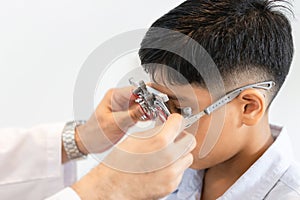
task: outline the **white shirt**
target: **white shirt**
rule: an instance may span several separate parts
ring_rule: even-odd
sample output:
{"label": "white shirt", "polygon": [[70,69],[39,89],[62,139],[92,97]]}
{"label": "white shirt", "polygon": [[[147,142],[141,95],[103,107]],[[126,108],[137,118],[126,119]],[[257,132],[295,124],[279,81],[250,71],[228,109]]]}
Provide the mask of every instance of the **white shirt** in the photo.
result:
{"label": "white shirt", "polygon": [[[300,200],[300,165],[294,161],[293,154],[288,136],[285,130],[279,127],[271,126],[272,134],[276,140],[258,160],[217,200],[263,200],[261,199],[270,200]],[[183,178],[177,190],[175,191],[166,198],[168,200],[200,200],[204,174],[204,170],[198,170],[188,169],[184,174]]]}
{"label": "white shirt", "polygon": [[74,182],[76,177],[75,169],[75,165],[72,161],[65,165],[61,166],[61,134],[64,124],[54,124],[50,125],[40,125],[28,130],[24,129],[14,129],[10,128],[6,129],[0,129],[0,199],[29,200],[36,200],[43,199],[51,195]]}

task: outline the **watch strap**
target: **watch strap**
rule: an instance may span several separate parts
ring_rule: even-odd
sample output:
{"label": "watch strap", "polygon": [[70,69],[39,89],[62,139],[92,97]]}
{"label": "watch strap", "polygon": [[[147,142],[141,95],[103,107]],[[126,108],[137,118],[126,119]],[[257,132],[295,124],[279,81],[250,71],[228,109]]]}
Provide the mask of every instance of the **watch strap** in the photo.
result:
{"label": "watch strap", "polygon": [[84,154],[80,152],[76,143],[75,136],[75,128],[79,125],[81,125],[85,123],[85,121],[81,120],[79,121],[75,121],[67,122],[63,130],[62,135],[62,139],[64,148],[68,158],[71,160],[80,158],[84,156]]}

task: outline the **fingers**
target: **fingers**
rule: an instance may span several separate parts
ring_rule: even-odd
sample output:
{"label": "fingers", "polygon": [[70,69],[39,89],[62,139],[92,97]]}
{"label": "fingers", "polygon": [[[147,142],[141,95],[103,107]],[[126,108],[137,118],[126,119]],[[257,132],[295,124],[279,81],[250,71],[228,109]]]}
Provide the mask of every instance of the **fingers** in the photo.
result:
{"label": "fingers", "polygon": [[179,185],[182,180],[182,178],[184,174],[185,171],[192,165],[193,161],[193,157],[191,153],[187,154],[184,158],[183,156],[180,160],[177,161],[179,162],[174,163],[174,170],[176,174],[174,175],[177,176],[175,180],[175,185],[176,183],[177,187],[174,189],[178,188],[178,184]]}
{"label": "fingers", "polygon": [[132,94],[132,92],[134,89],[134,87],[132,86],[126,86],[128,87],[116,88],[114,89],[113,98],[119,98],[129,100]]}
{"label": "fingers", "polygon": [[130,86],[129,87],[117,88],[111,89],[111,93],[107,93],[110,98],[111,103],[112,107],[112,111],[120,111],[127,110],[133,102],[132,96],[132,92],[134,89],[134,87]]}
{"label": "fingers", "polygon": [[131,106],[129,110],[124,111],[114,112],[112,113],[114,122],[114,124],[122,130],[125,131],[130,127],[134,125],[136,122],[140,120],[142,115],[143,115],[142,111],[139,105],[137,104],[132,106]]}
{"label": "fingers", "polygon": [[[171,165],[158,171],[151,174],[154,177],[159,177],[159,181],[155,182],[157,183],[155,184],[160,186],[158,191],[160,191],[162,197],[167,195],[173,192],[177,188],[181,181],[185,170],[193,163],[193,156],[190,154],[187,155],[181,158]],[[165,177],[162,180],[161,177]]]}
{"label": "fingers", "polygon": [[[107,129],[109,130],[112,129],[116,129],[116,131],[121,130],[122,132],[126,132],[129,127],[133,126],[136,122],[138,120],[133,119],[130,114],[129,111],[122,111],[120,112],[116,112],[112,113],[113,118],[112,116],[110,124],[111,127]],[[110,119],[105,119],[108,120]]]}
{"label": "fingers", "polygon": [[181,115],[177,114],[171,114],[168,118],[166,122],[163,125],[163,127],[160,133],[162,137],[168,141],[174,141],[177,136],[183,131],[183,125],[182,127],[183,122],[183,118]]}
{"label": "fingers", "polygon": [[131,119],[136,122],[140,120],[141,120],[141,119],[144,114],[142,110],[142,109],[139,104],[135,104],[133,105],[132,105],[128,111],[128,113]]}
{"label": "fingers", "polygon": [[190,153],[187,154],[179,159],[178,161],[173,164],[174,169],[176,174],[179,176],[183,174],[185,170],[191,166],[193,162],[193,155]]}
{"label": "fingers", "polygon": [[165,177],[165,181],[167,181],[167,183],[165,183],[166,186],[170,185],[172,187],[167,190],[169,190],[168,193],[169,193],[176,189],[180,183],[185,170],[191,166],[193,162],[193,157],[191,153],[190,153],[182,157],[175,162],[171,165],[169,167],[165,168],[159,172]]}
{"label": "fingers", "polygon": [[181,149],[184,150],[184,154],[182,155],[185,155],[191,152],[196,146],[196,141],[195,137],[191,134],[186,132],[184,132],[179,136],[181,137],[176,138],[175,142],[174,143],[177,149]]}

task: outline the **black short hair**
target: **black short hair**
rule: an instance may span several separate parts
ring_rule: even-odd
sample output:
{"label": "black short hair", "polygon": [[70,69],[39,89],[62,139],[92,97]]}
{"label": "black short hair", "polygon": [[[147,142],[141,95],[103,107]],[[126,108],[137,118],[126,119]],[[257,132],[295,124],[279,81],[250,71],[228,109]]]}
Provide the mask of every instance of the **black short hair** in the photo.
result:
{"label": "black short hair", "polygon": [[[280,9],[286,8],[290,11],[289,7],[282,5],[282,3],[289,3],[282,0],[275,0],[271,1],[263,0],[189,0],[184,2],[154,22],[151,27],[158,27],[177,31],[188,36],[199,43],[209,54],[218,68],[224,82],[228,87],[232,87],[246,80],[252,80],[253,82],[273,80],[277,85],[273,90],[271,99],[275,97],[284,82],[289,71],[293,56],[293,42],[290,22]],[[197,63],[193,66],[190,62],[174,53],[161,49],[149,48],[149,44],[158,41],[157,35],[149,30],[142,41],[139,53],[141,63],[145,69],[152,77],[155,81],[155,73],[160,69],[162,65],[156,65],[152,63],[167,65],[168,67],[166,77],[172,83],[181,83],[179,78],[172,71],[176,71],[183,75],[189,83],[195,83],[201,86],[205,87],[205,83],[199,72]],[[166,34],[165,38],[159,38],[160,41],[165,41],[172,42],[180,47],[186,45],[185,40],[172,41]]]}

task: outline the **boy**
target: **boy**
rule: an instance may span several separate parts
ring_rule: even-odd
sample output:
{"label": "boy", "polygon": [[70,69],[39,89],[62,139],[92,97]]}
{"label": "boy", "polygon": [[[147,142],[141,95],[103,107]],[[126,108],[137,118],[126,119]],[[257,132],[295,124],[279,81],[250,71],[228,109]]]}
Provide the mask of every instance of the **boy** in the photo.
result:
{"label": "boy", "polygon": [[[278,10],[283,7],[274,4],[279,1],[254,0],[190,0],[184,2],[157,20],[151,27],[166,29],[184,34],[200,44],[212,58],[222,78],[226,94],[242,87],[237,96],[230,101],[222,104],[223,109],[216,109],[211,114],[202,116],[197,124],[186,130],[196,133],[197,146],[193,152],[194,162],[184,175],[181,183],[176,191],[165,199],[195,199],[199,200],[222,199],[300,199],[300,167],[293,162],[292,154],[285,130],[280,127],[269,125],[268,114],[269,107],[284,82],[289,70],[293,55],[293,42],[289,20]],[[212,69],[211,65],[200,63],[201,59],[197,59],[199,49],[192,45],[188,53],[192,54],[193,61],[188,60],[174,52],[167,51],[166,48],[151,48],[151,44],[159,42],[171,46],[176,46],[178,51],[188,45],[190,41],[173,37],[169,34],[158,34],[150,29],[143,40],[139,53],[142,64],[154,81],[153,87],[170,96],[176,96],[170,100],[169,105],[171,112],[179,112],[184,107],[191,107],[195,115],[215,102],[216,98],[212,99],[209,88],[214,87],[205,80],[221,81],[214,76],[205,77]],[[214,141],[209,141],[205,154],[202,149],[207,145],[206,136],[215,135]],[[220,127],[216,126],[212,121],[214,117],[223,120]],[[225,95],[220,91],[213,90],[218,99]],[[187,86],[192,87],[191,92],[187,92]],[[257,83],[259,86],[250,86]],[[186,51],[181,54],[186,56]]]}

